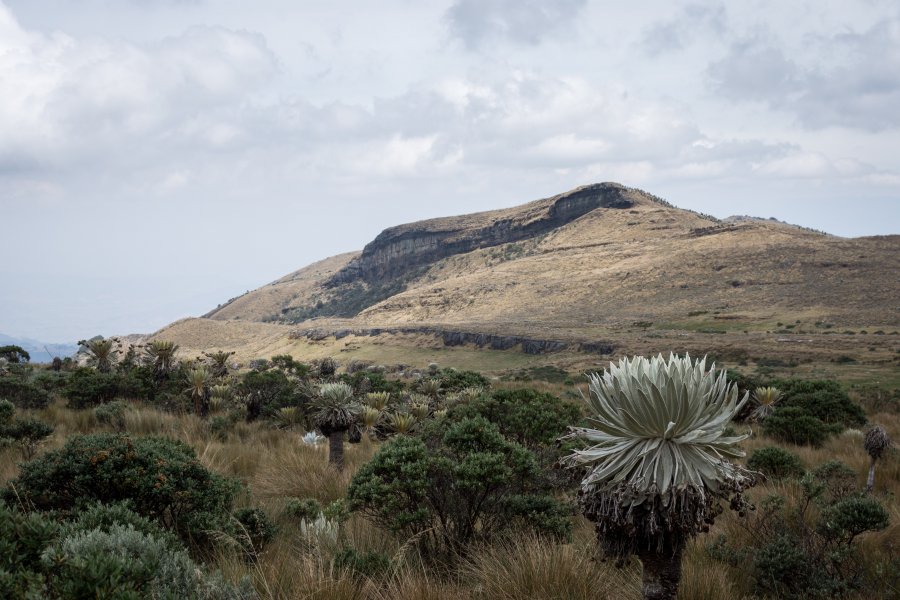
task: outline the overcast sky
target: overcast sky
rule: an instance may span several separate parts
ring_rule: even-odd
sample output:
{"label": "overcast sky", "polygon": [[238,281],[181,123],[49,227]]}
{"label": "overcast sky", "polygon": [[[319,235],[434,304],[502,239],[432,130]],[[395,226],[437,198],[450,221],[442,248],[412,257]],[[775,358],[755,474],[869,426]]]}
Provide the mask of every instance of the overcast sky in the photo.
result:
{"label": "overcast sky", "polygon": [[117,333],[150,332],[178,318],[201,314],[229,298],[324,257],[360,248],[385,227],[418,219],[510,206],[592,182],[613,181],[649,190],[677,205],[723,216],[742,214],[779,218],[845,236],[900,233],[900,4],[893,0],[695,2],[567,0],[326,1],[264,0],[0,0],[0,237],[5,251],[0,266],[0,332],[56,342]]}

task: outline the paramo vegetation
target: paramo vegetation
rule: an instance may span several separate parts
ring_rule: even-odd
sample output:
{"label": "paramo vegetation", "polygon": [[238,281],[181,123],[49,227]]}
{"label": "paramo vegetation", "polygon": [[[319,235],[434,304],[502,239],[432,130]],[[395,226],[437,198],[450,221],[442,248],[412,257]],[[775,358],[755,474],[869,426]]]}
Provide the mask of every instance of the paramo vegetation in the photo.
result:
{"label": "paramo vegetation", "polygon": [[900,598],[900,463],[893,440],[900,434],[900,401],[895,390],[845,387],[834,381],[757,380],[687,356],[631,357],[584,376],[574,373],[549,381],[513,381],[431,364],[424,368],[377,366],[324,359],[308,364],[285,355],[238,365],[228,351],[187,358],[171,341],[128,347],[114,339],[84,341],[81,358],[34,366],[18,347],[0,349],[0,598],[367,598],[559,598]]}

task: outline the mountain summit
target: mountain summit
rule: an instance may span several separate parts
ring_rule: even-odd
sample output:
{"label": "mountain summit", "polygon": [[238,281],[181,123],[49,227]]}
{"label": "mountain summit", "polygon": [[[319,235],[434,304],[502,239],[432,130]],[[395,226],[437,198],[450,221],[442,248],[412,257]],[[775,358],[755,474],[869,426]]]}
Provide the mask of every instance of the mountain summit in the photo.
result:
{"label": "mountain summit", "polygon": [[[599,183],[506,209],[414,222],[387,229],[359,251],[322,260],[220,306],[190,326],[218,331],[216,339],[239,341],[258,323],[289,325],[293,335],[378,335],[401,332],[443,336],[446,344],[474,344],[505,348],[522,343],[526,351],[542,352],[609,338],[636,329],[645,337],[705,333],[749,334],[768,331],[833,333],[840,328],[896,329],[900,319],[900,235],[846,239],[772,220],[748,218],[722,220],[676,207],[651,194],[614,183]],[[285,333],[267,324],[264,337],[270,341]],[[548,344],[529,345],[521,340],[554,340]],[[244,333],[224,333],[229,323]],[[715,340],[704,340],[700,347],[708,348]]]}

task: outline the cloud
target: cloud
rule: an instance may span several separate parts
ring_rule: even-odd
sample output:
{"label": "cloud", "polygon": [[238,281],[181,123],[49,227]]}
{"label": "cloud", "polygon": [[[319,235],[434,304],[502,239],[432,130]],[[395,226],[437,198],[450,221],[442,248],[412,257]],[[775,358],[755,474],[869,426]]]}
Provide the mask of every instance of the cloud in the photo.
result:
{"label": "cloud", "polygon": [[732,45],[726,57],[710,64],[707,73],[715,90],[729,99],[760,102],[772,108],[792,114],[805,128],[818,129],[837,126],[876,132],[900,127],[900,77],[900,19],[887,19],[877,23],[863,33],[811,36],[807,38],[813,60],[790,55],[775,38],[761,35],[745,39]]}
{"label": "cloud", "polygon": [[668,53],[681,50],[693,43],[702,43],[707,35],[721,36],[727,30],[727,15],[725,7],[720,4],[716,3],[711,5],[697,4],[690,4],[681,9],[677,15],[670,19],[658,21],[646,27],[641,37],[640,45],[647,54],[654,57]]}
{"label": "cloud", "polygon": [[586,4],[586,0],[458,0],[445,12],[451,35],[461,40],[467,49],[476,49],[489,42],[499,40],[506,40],[525,45],[537,45],[547,37],[558,33],[568,28]]}
{"label": "cloud", "polygon": [[[0,171],[64,168],[90,161],[127,164],[130,158],[144,160],[149,152],[164,155],[171,150],[166,143],[192,135],[191,144],[217,148],[239,133],[228,121],[228,113],[212,120],[209,115],[234,112],[251,97],[254,87],[276,74],[278,65],[261,35],[215,27],[193,27],[182,34],[147,45],[100,39],[77,39],[61,33],[45,35],[24,30],[6,9],[0,4],[0,100]],[[133,153],[121,153],[122,147],[134,147]]]}

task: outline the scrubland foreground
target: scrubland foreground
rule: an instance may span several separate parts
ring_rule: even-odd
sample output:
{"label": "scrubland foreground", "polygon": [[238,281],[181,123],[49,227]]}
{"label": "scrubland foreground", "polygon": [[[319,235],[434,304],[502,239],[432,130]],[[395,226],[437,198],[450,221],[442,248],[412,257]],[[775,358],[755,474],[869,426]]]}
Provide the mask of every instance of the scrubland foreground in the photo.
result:
{"label": "scrubland foreground", "polygon": [[[250,370],[234,371],[223,351],[190,360],[176,359],[176,348],[156,343],[122,352],[101,345],[91,348],[92,366],[36,367],[7,349],[0,374],[0,477],[0,596],[7,598],[514,598],[642,598],[642,568],[638,559],[619,560],[598,542],[593,523],[582,516],[578,492],[585,470],[558,468],[558,461],[586,444],[565,436],[569,426],[597,427],[579,393],[588,394],[588,381],[579,375],[543,370],[547,380],[516,381],[438,367],[397,371],[348,365],[340,370],[333,359],[305,365],[285,356],[253,363]],[[848,387],[830,381],[767,380],[729,373],[730,382],[753,397],[720,432],[747,453],[735,462],[759,481],[744,493],[752,507],[724,507],[707,531],[686,539],[678,598],[900,598],[900,461],[893,445],[873,450],[873,431],[900,440],[900,393],[872,385]],[[867,476],[874,465],[874,487],[866,493]]]}

